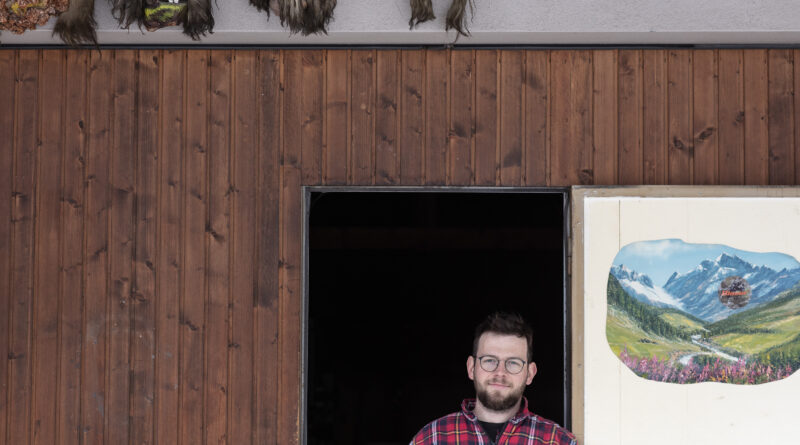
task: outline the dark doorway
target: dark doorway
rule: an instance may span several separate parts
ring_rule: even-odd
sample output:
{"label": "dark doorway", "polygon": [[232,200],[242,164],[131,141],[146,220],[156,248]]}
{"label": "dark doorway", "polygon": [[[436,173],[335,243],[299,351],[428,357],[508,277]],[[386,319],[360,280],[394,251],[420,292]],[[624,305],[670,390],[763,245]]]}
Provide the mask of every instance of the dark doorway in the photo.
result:
{"label": "dark doorway", "polygon": [[540,370],[526,393],[532,412],[567,425],[569,362],[565,353],[567,312],[564,287],[566,191],[491,192],[459,191],[417,192],[347,191],[323,192],[309,191],[307,336],[306,443],[310,445],[373,445],[406,444],[426,422],[458,410],[462,399],[474,396],[474,388],[466,373],[466,359],[471,352],[473,329],[490,311],[507,310],[521,313],[534,328],[534,358]]}

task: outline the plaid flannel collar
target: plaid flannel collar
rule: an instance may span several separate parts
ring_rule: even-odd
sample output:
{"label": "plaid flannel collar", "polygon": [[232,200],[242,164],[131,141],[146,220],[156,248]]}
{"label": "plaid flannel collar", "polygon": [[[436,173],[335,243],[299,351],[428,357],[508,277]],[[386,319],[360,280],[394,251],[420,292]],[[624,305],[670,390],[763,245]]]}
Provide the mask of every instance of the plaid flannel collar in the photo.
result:
{"label": "plaid flannel collar", "polygon": [[[476,405],[476,399],[463,399],[461,407],[461,412],[469,421],[473,423],[477,422],[477,417],[474,413],[474,409]],[[517,424],[533,414],[528,411],[528,404],[527,400],[523,395],[522,402],[518,411],[509,421],[514,424]]]}

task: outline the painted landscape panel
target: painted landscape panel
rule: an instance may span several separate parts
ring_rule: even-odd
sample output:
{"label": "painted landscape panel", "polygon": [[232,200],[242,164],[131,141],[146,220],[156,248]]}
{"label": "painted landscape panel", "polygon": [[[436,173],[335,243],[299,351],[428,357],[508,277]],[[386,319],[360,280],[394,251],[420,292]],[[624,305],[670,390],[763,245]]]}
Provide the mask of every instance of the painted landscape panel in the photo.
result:
{"label": "painted landscape panel", "polygon": [[625,246],[616,255],[608,277],[607,294],[608,302],[606,332],[609,345],[616,356],[637,375],[648,380],[682,384],[706,382],[741,384],[761,384],[789,377],[800,365],[800,262],[787,254],[750,252],[719,244],[690,244],[678,239],[638,241]]}

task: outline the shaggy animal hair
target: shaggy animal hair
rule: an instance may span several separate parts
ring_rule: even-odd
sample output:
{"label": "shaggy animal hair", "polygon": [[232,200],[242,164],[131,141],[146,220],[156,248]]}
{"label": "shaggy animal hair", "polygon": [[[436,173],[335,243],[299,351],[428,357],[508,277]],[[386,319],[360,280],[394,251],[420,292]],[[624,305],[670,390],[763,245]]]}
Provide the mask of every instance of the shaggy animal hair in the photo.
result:
{"label": "shaggy animal hair", "polygon": [[447,14],[446,21],[446,31],[452,28],[456,30],[458,34],[465,36],[469,36],[469,32],[467,24],[466,11],[467,4],[469,3],[470,15],[474,16],[474,5],[473,0],[453,0]]}
{"label": "shaggy animal hair", "polygon": [[327,27],[333,16],[333,11],[336,6],[337,0],[278,0],[279,15],[283,26],[288,27],[293,34],[299,32],[305,35],[323,33],[327,34]]}
{"label": "shaggy animal hair", "polygon": [[410,0],[411,10],[411,18],[409,21],[409,27],[412,29],[420,23],[435,19],[435,16],[433,11],[432,0]]}
{"label": "shaggy animal hair", "polygon": [[59,16],[53,31],[53,35],[58,35],[67,44],[71,46],[76,47],[83,43],[90,43],[97,46],[96,29],[96,22],[93,16],[94,12],[94,0],[71,0],[69,7],[66,11]]}
{"label": "shaggy animal hair", "polygon": [[119,24],[124,28],[129,28],[131,24],[136,23],[140,29],[145,17],[145,4],[144,0],[111,0],[112,11],[112,15],[117,19]]}
{"label": "shaggy animal hair", "polygon": [[211,0],[188,0],[186,6],[181,12],[178,19],[178,23],[183,23],[184,33],[194,40],[199,40],[201,36],[205,36],[208,33],[213,33],[214,19],[212,15],[211,4]]}

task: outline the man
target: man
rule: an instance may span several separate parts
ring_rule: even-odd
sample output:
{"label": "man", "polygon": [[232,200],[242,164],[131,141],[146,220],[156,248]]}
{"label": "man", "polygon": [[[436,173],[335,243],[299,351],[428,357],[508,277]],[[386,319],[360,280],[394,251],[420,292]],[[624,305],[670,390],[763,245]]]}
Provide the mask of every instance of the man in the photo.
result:
{"label": "man", "polygon": [[467,374],[474,383],[477,399],[467,399],[462,402],[461,411],[438,419],[425,426],[412,440],[411,445],[434,444],[446,445],[451,444],[511,445],[522,444],[578,445],[575,437],[569,432],[553,422],[537,416],[527,410],[527,400],[523,395],[525,387],[531,383],[537,371],[536,365],[532,360],[532,330],[518,314],[495,313],[478,325],[475,333],[472,355],[467,358]]}

